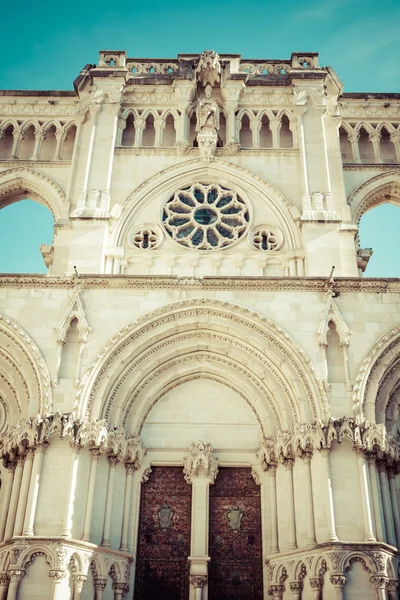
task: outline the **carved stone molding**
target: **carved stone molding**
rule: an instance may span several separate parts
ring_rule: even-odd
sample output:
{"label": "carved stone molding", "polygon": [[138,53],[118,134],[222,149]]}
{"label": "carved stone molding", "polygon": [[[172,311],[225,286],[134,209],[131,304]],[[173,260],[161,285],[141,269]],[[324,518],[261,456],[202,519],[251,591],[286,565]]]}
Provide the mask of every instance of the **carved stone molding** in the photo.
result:
{"label": "carved stone molding", "polygon": [[192,585],[196,588],[203,588],[204,586],[207,582],[207,575],[191,575],[190,578],[191,585]]}
{"label": "carved stone molding", "polygon": [[191,444],[190,449],[190,455],[185,457],[184,458],[184,473],[185,479],[189,484],[193,484],[193,477],[199,474],[200,469],[202,469],[212,485],[213,484],[218,473],[218,459],[215,459],[212,455],[213,449],[211,443],[207,442],[197,441]]}

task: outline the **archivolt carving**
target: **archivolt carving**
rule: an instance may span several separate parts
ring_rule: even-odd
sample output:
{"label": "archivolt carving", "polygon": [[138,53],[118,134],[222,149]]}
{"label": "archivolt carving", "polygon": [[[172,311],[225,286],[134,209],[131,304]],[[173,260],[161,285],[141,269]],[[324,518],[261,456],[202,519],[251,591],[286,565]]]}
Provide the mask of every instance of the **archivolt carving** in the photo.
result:
{"label": "archivolt carving", "polygon": [[363,214],[369,209],[380,204],[389,202],[393,203],[400,204],[400,175],[398,171],[392,171],[375,176],[360,185],[351,195],[347,201],[351,208],[353,221],[358,224]]}
{"label": "archivolt carving", "polygon": [[32,198],[45,205],[53,214],[55,221],[68,216],[68,207],[66,206],[64,193],[61,189],[55,182],[45,175],[28,167],[19,166],[5,171],[0,173],[0,201],[4,206],[14,201],[15,197],[23,196]]}
{"label": "archivolt carving", "polygon": [[[282,370],[282,384],[286,380],[288,371],[292,370],[296,373],[295,378],[302,384],[295,393],[299,399],[302,395],[301,405],[292,393],[293,406],[301,406],[300,411],[311,411],[311,418],[322,418],[327,408],[326,398],[315,375],[315,371],[304,351],[283,330],[267,319],[235,305],[204,299],[195,299],[164,307],[129,324],[110,340],[97,357],[82,380],[78,393],[79,409],[81,414],[100,414],[100,405],[105,394],[105,388],[110,385],[107,393],[110,398],[122,375],[120,370],[122,356],[126,355],[131,356],[134,348],[140,353],[147,348],[151,348],[155,341],[154,336],[159,340],[161,333],[164,337],[177,333],[170,328],[180,326],[180,330],[189,323],[190,328],[194,330],[190,323],[195,323],[198,331],[210,329],[211,322],[213,332],[217,334],[219,325],[229,331],[228,338],[229,344],[239,338],[248,339],[252,338],[260,350],[259,355],[266,365],[272,365],[267,358],[276,355]],[[263,374],[264,366],[257,377]],[[218,360],[228,360],[222,356]],[[305,396],[309,402],[304,403]]]}
{"label": "archivolt carving", "polygon": [[132,219],[142,205],[146,203],[157,194],[161,194],[164,200],[168,199],[176,190],[191,184],[195,181],[200,181],[212,183],[216,182],[235,190],[244,198],[250,193],[266,203],[276,218],[283,232],[288,248],[295,249],[301,246],[299,235],[292,216],[293,208],[280,192],[261,177],[250,171],[235,164],[217,158],[210,164],[202,162],[197,159],[181,162],[160,172],[138,186],[125,201],[123,215],[110,243],[118,246],[123,245],[128,231],[132,225]]}
{"label": "archivolt carving", "polygon": [[7,362],[12,366],[14,359],[22,367],[16,371],[11,369],[24,383],[25,396],[24,405],[20,406],[20,416],[28,416],[28,414],[42,414],[47,410],[51,409],[52,398],[49,373],[44,359],[35,343],[22,328],[10,319],[5,316],[0,314],[0,338],[6,338],[6,342],[1,344],[8,348],[7,357],[2,349],[1,356],[8,358]]}

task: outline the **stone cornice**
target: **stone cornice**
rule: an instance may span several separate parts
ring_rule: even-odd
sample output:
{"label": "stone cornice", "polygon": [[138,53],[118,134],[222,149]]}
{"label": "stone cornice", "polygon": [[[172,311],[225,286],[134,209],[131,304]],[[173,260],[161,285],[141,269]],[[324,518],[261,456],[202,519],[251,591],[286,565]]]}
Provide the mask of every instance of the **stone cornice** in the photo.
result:
{"label": "stone cornice", "polygon": [[383,164],[379,163],[373,164],[361,164],[343,163],[343,171],[392,171],[400,168],[400,164]]}
{"label": "stone cornice", "polygon": [[80,275],[79,279],[74,276],[54,276],[22,274],[0,274],[0,287],[13,289],[17,288],[32,289],[40,288],[47,289],[57,288],[62,289],[102,289],[109,290],[118,289],[137,290],[182,289],[200,291],[263,291],[310,292],[323,293],[329,291],[344,293],[400,293],[400,278],[336,278],[333,286],[328,288],[326,278],[294,277],[208,277],[199,278],[166,276],[94,275]]}
{"label": "stone cornice", "polygon": [[37,161],[29,160],[25,161],[17,160],[0,160],[0,168],[5,167],[12,167],[10,168],[19,167],[28,167],[32,168],[33,166],[37,168],[70,168],[71,164],[70,160],[44,161]]}

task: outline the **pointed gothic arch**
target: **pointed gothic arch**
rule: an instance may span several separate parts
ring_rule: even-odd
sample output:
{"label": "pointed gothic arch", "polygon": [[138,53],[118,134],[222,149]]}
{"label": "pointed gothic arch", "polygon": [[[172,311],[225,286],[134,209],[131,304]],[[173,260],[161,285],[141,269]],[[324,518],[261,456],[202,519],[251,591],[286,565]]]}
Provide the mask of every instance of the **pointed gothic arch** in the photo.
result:
{"label": "pointed gothic arch", "polygon": [[351,195],[348,200],[352,213],[353,221],[358,224],[363,214],[369,210],[381,204],[390,203],[400,205],[400,174],[396,171],[389,172],[375,176],[361,184]]}
{"label": "pointed gothic arch", "polygon": [[51,179],[45,175],[27,167],[19,166],[0,172],[0,209],[22,199],[30,198],[43,205],[51,211],[56,222],[62,218],[68,218],[68,207],[65,201],[65,197],[64,193],[58,185]]}
{"label": "pointed gothic arch", "polygon": [[269,435],[278,429],[288,429],[297,422],[325,418],[327,409],[326,399],[313,367],[302,349],[281,329],[271,321],[242,307],[218,301],[196,299],[170,305],[147,315],[125,327],[108,342],[83,378],[78,392],[79,414],[94,418],[106,418],[112,427],[123,426],[132,433],[139,432],[148,413],[155,401],[168,386],[175,385],[179,365],[179,377],[192,377],[203,373],[208,377],[223,377],[245,398],[256,414],[262,429]]}
{"label": "pointed gothic arch", "polygon": [[156,196],[160,195],[160,201],[168,199],[178,189],[191,185],[195,182],[216,183],[235,190],[245,198],[250,195],[265,203],[276,219],[284,235],[285,243],[288,249],[297,249],[301,247],[299,232],[294,219],[297,218],[297,211],[276,188],[261,177],[245,168],[221,159],[216,159],[211,163],[205,163],[197,159],[178,164],[161,171],[143,183],[130,194],[124,203],[121,217],[113,235],[113,241],[116,246],[123,246],[134,219],[141,207]]}

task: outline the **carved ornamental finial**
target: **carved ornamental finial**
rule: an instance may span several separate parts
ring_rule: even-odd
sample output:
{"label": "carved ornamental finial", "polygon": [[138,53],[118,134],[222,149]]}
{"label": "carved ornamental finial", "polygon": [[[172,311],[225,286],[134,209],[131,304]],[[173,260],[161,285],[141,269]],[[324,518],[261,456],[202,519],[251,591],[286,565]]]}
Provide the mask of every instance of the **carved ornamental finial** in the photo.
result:
{"label": "carved ornamental finial", "polygon": [[218,473],[218,460],[212,456],[213,449],[211,443],[207,442],[197,441],[191,444],[190,449],[190,456],[184,457],[184,473],[186,482],[191,484],[193,476],[197,475],[200,468],[204,469],[206,475],[209,479],[211,484],[213,484]]}
{"label": "carved ornamental finial", "polygon": [[216,83],[220,81],[221,66],[220,64],[219,55],[215,51],[211,50],[205,50],[200,56],[199,62],[196,69],[196,78],[205,88],[208,83],[212,86]]}

